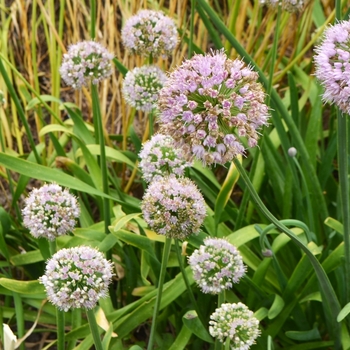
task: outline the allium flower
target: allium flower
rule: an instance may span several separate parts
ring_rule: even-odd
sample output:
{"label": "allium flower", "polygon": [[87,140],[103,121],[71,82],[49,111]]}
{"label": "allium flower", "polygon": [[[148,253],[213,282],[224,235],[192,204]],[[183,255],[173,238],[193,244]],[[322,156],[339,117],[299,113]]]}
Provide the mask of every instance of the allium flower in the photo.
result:
{"label": "allium flower", "polygon": [[29,196],[25,200],[25,206],[22,211],[23,217],[23,223],[25,227],[29,229],[30,233],[36,238],[44,237],[50,240],[54,240],[58,236],[66,234],[72,231],[80,214],[80,207],[75,197],[69,193],[67,189],[62,189],[58,184],[44,184],[41,188],[33,189]]}
{"label": "allium flower", "polygon": [[159,96],[159,91],[163,86],[166,80],[166,75],[161,69],[156,66],[147,66],[137,67],[127,73],[124,80],[122,89],[123,95],[127,103],[138,110],[148,112],[152,110],[155,106]]}
{"label": "allium flower", "polygon": [[185,149],[186,156],[190,159],[194,156],[201,160],[204,164],[223,164],[240,154],[244,154],[244,147],[238,137],[247,137],[250,148],[257,145],[258,135],[257,128],[267,124],[268,108],[264,103],[265,95],[261,84],[257,82],[258,74],[239,60],[230,60],[223,51],[217,51],[207,55],[196,55],[189,60],[185,60],[182,65],[172,72],[160,92],[159,103],[160,114],[159,121],[161,128],[161,133],[171,135],[177,144]]}
{"label": "allium flower", "polygon": [[265,5],[265,4],[269,7],[277,9],[278,6],[280,5],[282,8],[284,10],[291,13],[298,12],[302,11],[304,7],[305,3],[304,0],[260,0],[260,5]]}
{"label": "allium flower", "polygon": [[316,69],[315,75],[320,81],[324,89],[323,100],[332,104],[335,103],[340,109],[344,113],[350,114],[350,21],[341,21],[334,25],[329,27],[325,30],[321,44],[315,48],[316,53],[315,57]]}
{"label": "allium flower", "polygon": [[151,182],[143,198],[141,206],[144,218],[148,224],[156,233],[164,235],[170,238],[176,238],[183,239],[193,233],[198,233],[201,225],[206,215],[205,201],[195,184],[189,178],[177,178],[173,175]]}
{"label": "allium flower", "polygon": [[143,177],[146,182],[150,182],[154,180],[158,180],[162,177],[173,174],[176,176],[184,176],[184,169],[191,165],[184,158],[183,150],[179,148],[175,147],[172,137],[160,134],[156,134],[148,141],[144,144],[142,149],[139,154],[141,160],[139,164]]}
{"label": "allium flower", "polygon": [[177,28],[173,20],[160,11],[146,10],[140,10],[137,14],[129,18],[126,22],[121,33],[123,44],[134,53],[142,55],[151,55],[155,57],[161,56],[165,57],[170,55],[175,48],[178,42]]}
{"label": "allium flower", "polygon": [[60,68],[60,73],[66,84],[71,86],[76,89],[80,89],[84,86],[86,86],[91,82],[96,85],[100,81],[106,78],[112,74],[112,69],[111,60],[113,59],[114,55],[108,52],[107,49],[97,42],[91,41],[84,41],[70,46],[67,53],[63,55],[63,62]]}
{"label": "allium flower", "polygon": [[231,339],[230,345],[231,345],[230,349],[235,350],[247,350],[255,343],[255,339],[260,336],[259,321],[253,316],[253,312],[248,309],[247,306],[240,302],[236,304],[222,304],[221,307],[216,309],[214,313],[210,317],[211,321],[209,321],[209,331],[212,336],[219,339],[220,342],[225,343],[227,338]]}
{"label": "allium flower", "polygon": [[190,266],[193,272],[195,281],[201,289],[203,293],[217,294],[226,289],[230,289],[234,283],[238,283],[240,278],[245,274],[246,270],[241,256],[236,247],[224,239],[212,238],[208,238],[204,240],[204,245],[200,246],[199,250],[195,250],[188,260]]}
{"label": "allium flower", "polygon": [[104,258],[103,254],[96,249],[86,246],[82,246],[60,250],[52,256],[52,258],[47,262],[45,274],[39,278],[40,283],[44,285],[49,301],[61,310],[67,311],[72,308],[83,308],[90,309],[94,308],[99,299],[107,296],[108,287],[111,281],[113,275],[112,264]]}

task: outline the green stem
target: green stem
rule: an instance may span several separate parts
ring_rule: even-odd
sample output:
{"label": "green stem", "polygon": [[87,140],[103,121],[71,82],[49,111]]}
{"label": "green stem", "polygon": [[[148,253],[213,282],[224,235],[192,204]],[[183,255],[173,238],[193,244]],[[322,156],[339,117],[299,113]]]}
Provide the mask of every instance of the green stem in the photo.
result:
{"label": "green stem", "polygon": [[191,0],[191,9],[190,28],[190,33],[188,49],[188,57],[189,59],[192,57],[193,53],[193,45],[194,27],[194,22],[195,12],[196,0]]}
{"label": "green stem", "polygon": [[[100,109],[98,93],[96,85],[92,84],[91,85],[92,98],[93,108],[93,117],[97,130],[94,130],[97,134],[100,146],[100,164],[102,176],[103,191],[107,196],[109,193],[108,181],[107,162],[105,150],[104,131]],[[105,233],[109,234],[109,227],[111,222],[110,213],[110,203],[108,198],[103,198],[103,215],[104,219]]]}
{"label": "green stem", "polygon": [[350,213],[349,200],[348,155],[348,116],[344,115],[344,117],[338,109],[338,112],[338,163],[339,187],[344,231],[344,243],[345,265],[345,289],[346,295],[345,304],[350,303]]}
{"label": "green stem", "polygon": [[[17,336],[18,338],[22,338],[24,336],[25,332],[24,318],[23,303],[21,297],[18,293],[14,292],[13,291],[13,295],[15,307],[15,311],[17,328]],[[21,343],[20,348],[20,350],[25,350],[24,343]]]}
{"label": "green stem", "polygon": [[153,136],[154,132],[154,114],[153,109],[149,114],[149,139]]}
{"label": "green stem", "polygon": [[96,35],[95,35],[96,17],[96,1],[94,0],[90,0],[90,8],[91,14],[90,19],[91,21],[90,26],[90,35],[92,40],[94,40]]}
{"label": "green stem", "polygon": [[234,162],[251,195],[251,196],[255,203],[257,208],[261,211],[266,218],[289,237],[298,247],[302,249],[313,266],[320,285],[320,290],[323,302],[326,306],[326,310],[329,314],[331,318],[332,331],[335,342],[335,349],[341,349],[340,335],[341,331],[340,325],[337,321],[337,316],[340,311],[340,305],[333,288],[322,266],[318,260],[313,254],[293,232],[275,218],[271,212],[266,207],[255,190],[248,176],[243,167],[237,159],[233,159]]}
{"label": "green stem", "polygon": [[278,6],[277,18],[276,21],[275,28],[275,32],[272,50],[271,54],[272,54],[269,74],[269,78],[267,88],[267,96],[268,94],[267,101],[267,105],[269,105],[270,98],[272,86],[274,72],[275,68],[275,64],[277,53],[277,49],[279,37],[280,30],[279,29],[281,13],[281,6]]}
{"label": "green stem", "polygon": [[103,350],[103,348],[100,336],[98,327],[93,309],[87,309],[86,311],[91,332],[93,337],[95,348],[97,350]]}
{"label": "green stem", "polygon": [[[217,308],[220,308],[221,306],[225,301],[225,291],[223,291],[219,293],[218,296]],[[223,348],[223,343],[222,343],[217,339],[215,339],[215,347],[214,345],[215,350],[222,350]]]}
{"label": "green stem", "polygon": [[309,192],[308,187],[304,174],[298,161],[294,156],[293,159],[299,172],[301,176],[302,183],[305,189],[306,195],[306,200],[308,209],[307,212],[309,220],[309,224],[312,232],[315,232],[315,224],[312,211],[312,206]]}
{"label": "green stem", "polygon": [[56,240],[51,241],[50,239],[49,244],[50,252],[51,256],[55,254],[56,252]]}
{"label": "green stem", "polygon": [[172,239],[167,237],[166,238],[163,253],[160,274],[159,278],[157,294],[154,309],[151,328],[151,331],[148,345],[147,350],[151,350],[153,349],[155,333],[157,321],[158,312],[160,307],[161,300],[163,287],[167,264],[169,257],[171,247],[171,243]]}
{"label": "green stem", "polygon": [[57,350],[65,350],[65,312],[61,310],[57,309],[56,310],[57,330]]}
{"label": "green stem", "polygon": [[181,252],[180,253],[179,243],[178,239],[175,239],[175,249],[181,272],[188,292],[193,306],[198,316],[202,323],[205,328],[207,327],[206,322],[205,324],[204,319],[195,299],[193,292],[186,273],[182,259]]}
{"label": "green stem", "polygon": [[[76,308],[71,311],[71,321],[72,329],[75,329],[81,326],[81,318],[82,320],[81,314],[81,310],[80,308]],[[67,350],[71,350],[75,348],[77,340],[79,340],[76,338],[70,338],[70,339],[67,345]]]}

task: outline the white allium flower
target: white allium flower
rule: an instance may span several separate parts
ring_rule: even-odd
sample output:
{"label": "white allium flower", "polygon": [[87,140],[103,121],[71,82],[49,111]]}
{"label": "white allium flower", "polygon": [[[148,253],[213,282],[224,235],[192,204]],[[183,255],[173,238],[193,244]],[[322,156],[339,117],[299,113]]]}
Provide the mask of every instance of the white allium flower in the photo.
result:
{"label": "white allium flower", "polygon": [[212,238],[208,238],[204,240],[204,245],[201,245],[199,249],[195,250],[191,256],[188,259],[189,264],[193,272],[195,281],[204,293],[218,294],[224,290],[232,288],[233,283],[238,283],[241,277],[245,275],[246,269],[242,257],[236,247],[224,239]]}
{"label": "white allium flower", "polygon": [[178,42],[178,38],[177,29],[174,21],[169,17],[160,11],[148,10],[140,10],[138,13],[128,19],[121,31],[123,45],[134,53],[142,55],[152,55],[153,57],[164,56],[162,57],[170,56],[172,52],[175,48]]}
{"label": "white allium flower", "polygon": [[86,246],[82,246],[66,249],[62,249],[53,255],[51,259],[47,262],[45,274],[39,278],[40,283],[44,285],[49,301],[61,310],[67,311],[74,308],[82,308],[91,309],[95,307],[99,299],[107,296],[108,288],[112,278],[113,274],[112,264],[104,258],[103,254],[96,249]]}
{"label": "white allium flower", "polygon": [[198,233],[206,215],[205,200],[195,184],[189,178],[177,178],[174,176],[168,176],[151,182],[143,198],[141,206],[144,218],[148,224],[156,233],[164,235],[170,238],[176,238],[183,239],[189,235],[194,233]]}
{"label": "white allium flower", "polygon": [[142,172],[142,176],[147,183],[151,182],[167,175],[183,176],[185,168],[191,165],[184,158],[183,150],[179,148],[175,147],[174,140],[168,135],[157,134],[152,136],[151,140],[144,143],[142,149],[139,154],[140,160],[139,166]]}
{"label": "white allium flower", "polygon": [[33,189],[30,194],[25,200],[25,206],[22,211],[23,217],[23,223],[25,227],[29,229],[31,235],[37,238],[43,237],[53,241],[58,236],[66,234],[72,231],[75,227],[76,221],[80,214],[80,209],[79,204],[74,196],[69,193],[69,191],[56,184],[46,184],[39,188]]}
{"label": "white allium flower", "polygon": [[122,92],[126,102],[137,110],[140,110],[146,112],[150,112],[156,105],[159,96],[159,92],[166,80],[166,75],[161,69],[153,65],[146,65],[141,67],[137,67],[132,70],[127,72],[123,84]]}
{"label": "white allium flower", "polygon": [[221,307],[216,309],[214,313],[210,317],[211,321],[209,321],[209,331],[211,335],[219,340],[220,342],[225,343],[228,337],[230,340],[230,349],[235,350],[248,350],[251,345],[255,344],[255,339],[260,336],[259,321],[253,316],[253,312],[249,310],[247,306],[240,302],[236,304],[222,304]]}
{"label": "white allium flower", "polygon": [[84,41],[70,46],[67,53],[63,55],[63,60],[60,69],[60,73],[66,84],[71,86],[76,89],[80,89],[84,86],[86,86],[91,82],[95,85],[102,80],[103,80],[112,74],[112,67],[111,60],[113,59],[114,55],[107,51],[107,49],[100,44],[94,41]]}

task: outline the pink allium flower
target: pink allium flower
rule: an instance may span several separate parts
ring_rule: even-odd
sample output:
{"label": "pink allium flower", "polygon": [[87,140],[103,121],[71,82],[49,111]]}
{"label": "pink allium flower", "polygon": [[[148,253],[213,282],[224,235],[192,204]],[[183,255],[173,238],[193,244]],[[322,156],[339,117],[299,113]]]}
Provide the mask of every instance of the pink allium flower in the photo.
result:
{"label": "pink allium flower", "polygon": [[186,60],[170,74],[165,85],[161,90],[158,104],[160,111],[159,121],[161,128],[161,133],[171,135],[179,147],[184,147],[187,158],[197,157],[205,164],[223,164],[244,153],[244,147],[238,137],[247,137],[249,147],[257,146],[258,134],[257,130],[263,125],[267,125],[268,113],[268,108],[264,102],[265,96],[261,84],[257,82],[258,74],[239,60],[230,60],[222,50],[205,55],[195,55],[191,60]]}
{"label": "pink allium flower", "polygon": [[248,350],[251,345],[255,344],[255,339],[260,336],[259,321],[253,316],[253,312],[249,310],[247,306],[240,302],[231,304],[227,303],[222,305],[218,308],[215,311],[210,317],[211,321],[209,321],[209,333],[223,343],[226,343],[226,339],[230,338],[230,349],[235,350]]}
{"label": "pink allium flower", "polygon": [[146,10],[140,10],[137,14],[129,18],[126,22],[121,33],[123,44],[134,53],[142,55],[151,55],[154,57],[163,56],[165,57],[170,55],[175,48],[178,42],[177,28],[173,20],[160,11]]}
{"label": "pink allium flower", "polygon": [[302,11],[307,0],[304,3],[304,0],[260,0],[260,5],[265,5],[265,4],[269,7],[277,9],[278,6],[282,6],[282,9],[288,12],[293,13]]}
{"label": "pink allium flower", "polygon": [[191,256],[188,259],[189,264],[193,272],[195,281],[204,293],[218,294],[224,290],[232,288],[233,283],[238,283],[241,277],[245,275],[246,269],[242,258],[236,247],[224,239],[212,238],[208,238],[204,240],[204,245],[200,246],[199,250],[195,250]]}
{"label": "pink allium flower", "polygon": [[176,238],[183,239],[194,233],[198,233],[206,215],[205,201],[202,195],[194,183],[189,178],[177,178],[173,176],[168,176],[151,182],[143,198],[141,206],[144,218],[148,224],[156,233],[164,235],[171,238]]}
{"label": "pink allium flower", "polygon": [[160,90],[163,86],[166,80],[166,75],[161,69],[156,66],[146,65],[141,67],[137,67],[127,73],[124,80],[122,91],[125,101],[137,110],[149,112],[154,108],[158,99]]}
{"label": "pink allium flower", "polygon": [[29,229],[30,233],[36,238],[44,237],[50,240],[54,240],[58,236],[66,234],[72,231],[75,227],[76,221],[80,214],[80,207],[75,197],[69,193],[68,189],[64,189],[56,184],[46,184],[38,189],[33,189],[29,196],[25,200],[25,206],[22,211],[23,217],[23,225]]}
{"label": "pink allium flower", "polygon": [[84,86],[86,86],[91,82],[96,85],[99,81],[103,80],[112,74],[112,69],[111,60],[113,59],[114,55],[110,53],[99,43],[92,41],[84,41],[70,46],[67,53],[63,55],[63,61],[59,71],[66,84],[71,86],[75,89],[80,89]]}
{"label": "pink allium flower", "polygon": [[107,296],[108,288],[112,278],[113,274],[112,264],[104,258],[103,254],[96,249],[86,246],[82,246],[66,249],[62,249],[53,255],[51,259],[47,262],[45,274],[39,278],[40,283],[44,285],[49,301],[61,310],[67,311],[72,308],[82,308],[91,309],[95,307],[99,299]]}
{"label": "pink allium flower", "polygon": [[315,74],[321,83],[324,89],[323,100],[332,104],[335,103],[340,109],[344,113],[350,114],[350,21],[341,21],[334,25],[329,27],[325,30],[321,44],[315,48],[316,55],[315,56],[316,72]]}
{"label": "pink allium flower", "polygon": [[149,182],[157,180],[167,175],[183,176],[185,168],[191,165],[184,158],[183,150],[179,148],[175,147],[173,139],[169,136],[160,134],[155,134],[150,140],[143,144],[142,150],[140,151],[139,156],[141,160],[139,164],[144,180],[149,183]]}

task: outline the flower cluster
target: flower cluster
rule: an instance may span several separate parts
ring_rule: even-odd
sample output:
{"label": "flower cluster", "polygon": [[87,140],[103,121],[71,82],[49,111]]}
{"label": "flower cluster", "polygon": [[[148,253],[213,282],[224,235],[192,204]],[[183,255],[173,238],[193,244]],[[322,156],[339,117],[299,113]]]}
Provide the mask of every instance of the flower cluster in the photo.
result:
{"label": "flower cluster", "polygon": [[141,160],[139,164],[144,180],[148,183],[155,180],[159,180],[162,176],[174,174],[176,176],[183,176],[185,168],[191,165],[184,159],[183,149],[175,147],[173,139],[169,136],[160,134],[155,134],[150,140],[143,144],[142,150],[140,151],[139,156]]}
{"label": "flower cluster", "polygon": [[49,301],[61,310],[67,311],[72,308],[83,308],[90,309],[94,308],[100,298],[107,296],[108,287],[111,281],[113,274],[111,263],[105,259],[102,253],[93,248],[86,246],[82,246],[60,250],[52,256],[52,258],[47,262],[45,274],[39,278],[40,283],[44,285]]}
{"label": "flower cluster", "polygon": [[209,321],[209,331],[212,336],[219,339],[220,342],[224,343],[228,337],[231,340],[230,345],[231,345],[230,349],[235,350],[248,350],[250,346],[254,344],[256,338],[260,336],[259,321],[253,316],[253,312],[248,309],[247,306],[239,302],[236,304],[222,304],[221,307],[216,309],[214,313],[210,317],[211,321]]}
{"label": "flower cluster", "polygon": [[121,33],[123,44],[134,53],[142,55],[152,55],[153,57],[164,56],[169,56],[175,48],[178,42],[177,28],[173,20],[160,11],[146,10],[141,10],[135,15],[129,18],[126,22]]}
{"label": "flower cluster", "polygon": [[299,12],[303,9],[305,4],[304,0],[260,0],[260,5],[265,5],[265,4],[269,7],[274,8],[278,8],[276,7],[281,6],[283,10],[284,10],[291,13]]}
{"label": "flower cluster", "polygon": [[96,85],[100,81],[106,78],[112,74],[112,68],[111,61],[114,56],[110,53],[99,43],[92,41],[84,41],[70,46],[67,53],[63,55],[63,61],[59,71],[66,84],[71,86],[76,89],[80,89],[84,86],[87,86],[91,82]]}
{"label": "flower cluster", "polygon": [[23,223],[25,227],[29,229],[31,234],[36,238],[43,237],[53,241],[57,236],[63,235],[73,230],[76,223],[76,218],[78,218],[80,214],[80,210],[79,205],[75,197],[69,193],[67,189],[62,189],[58,184],[46,184],[38,189],[33,189],[29,196],[25,200],[25,206],[22,211],[23,217]]}
{"label": "flower cluster", "polygon": [[331,104],[335,103],[340,109],[344,113],[350,114],[350,21],[341,21],[334,25],[329,27],[325,30],[321,44],[315,48],[316,53],[315,57],[316,69],[316,76],[320,81],[324,89],[323,99]]}
{"label": "flower cluster", "polygon": [[186,156],[190,159],[194,156],[201,160],[204,164],[223,164],[244,153],[244,147],[238,137],[247,137],[249,147],[257,146],[258,134],[257,129],[267,124],[268,114],[268,108],[264,102],[265,96],[261,84],[257,82],[258,74],[240,60],[230,60],[222,50],[205,55],[196,55],[189,60],[185,60],[182,65],[172,72],[160,92],[159,103],[160,114],[159,121],[162,133],[172,136],[177,144],[185,149]]}
{"label": "flower cluster", "polygon": [[195,184],[190,179],[184,178],[177,178],[174,176],[168,176],[155,181],[151,182],[143,198],[141,206],[144,218],[148,224],[156,233],[164,235],[171,238],[176,238],[183,239],[193,233],[197,233],[206,215],[205,201]]}
{"label": "flower cluster", "polygon": [[166,75],[161,69],[156,66],[150,65],[146,65],[141,67],[137,67],[127,73],[123,83],[122,93],[127,103],[138,110],[149,112],[155,107],[159,95],[159,91],[163,86],[166,80]]}
{"label": "flower cluster", "polygon": [[204,245],[200,246],[199,250],[195,250],[188,260],[190,266],[193,272],[195,281],[201,289],[203,293],[217,294],[226,289],[231,288],[233,283],[238,283],[240,278],[245,274],[246,269],[241,256],[236,247],[224,239],[212,238],[208,238],[204,240]]}

